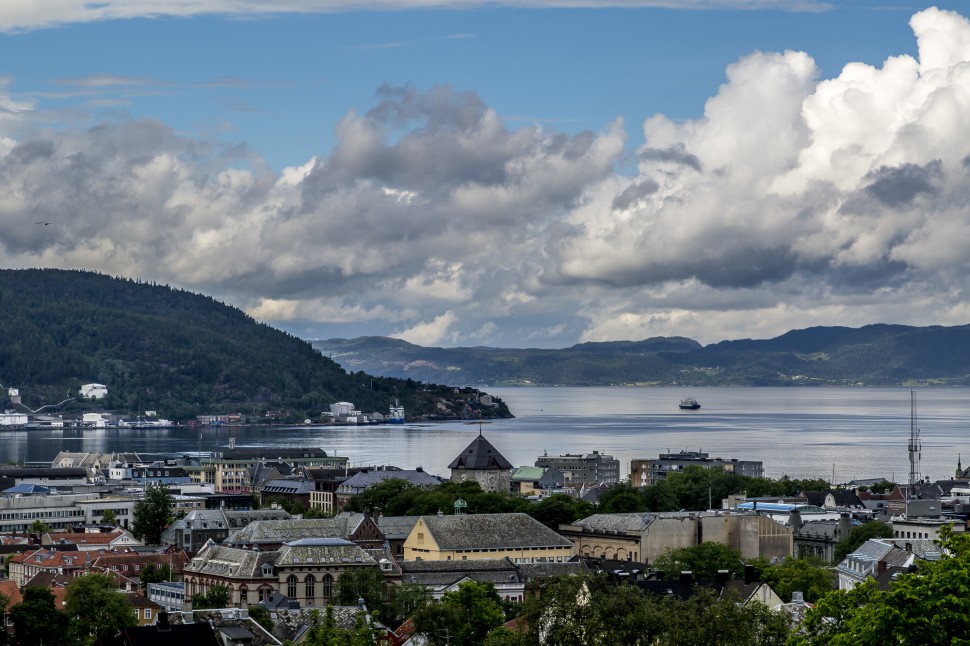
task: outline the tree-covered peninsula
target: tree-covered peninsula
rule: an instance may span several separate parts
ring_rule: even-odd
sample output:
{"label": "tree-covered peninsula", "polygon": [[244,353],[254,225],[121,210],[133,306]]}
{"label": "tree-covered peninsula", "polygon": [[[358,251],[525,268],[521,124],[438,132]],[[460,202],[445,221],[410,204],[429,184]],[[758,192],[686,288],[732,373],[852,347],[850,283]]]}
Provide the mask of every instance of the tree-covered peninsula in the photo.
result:
{"label": "tree-covered peninsula", "polygon": [[[76,396],[82,383],[101,383],[108,387],[108,397],[97,402],[97,408],[137,413],[152,409],[167,419],[180,420],[207,413],[239,411],[256,415],[270,411],[281,411],[279,419],[316,417],[332,403],[347,400],[363,411],[385,411],[398,397],[409,415],[444,418],[509,416],[505,403],[483,407],[475,393],[403,379],[377,377],[361,372],[348,373],[305,341],[257,321],[242,311],[200,294],[165,286],[82,271],[27,269],[0,271],[0,408],[9,408],[8,389],[17,388],[24,406],[34,410]],[[66,403],[63,411],[87,410],[95,404],[75,399]]]}

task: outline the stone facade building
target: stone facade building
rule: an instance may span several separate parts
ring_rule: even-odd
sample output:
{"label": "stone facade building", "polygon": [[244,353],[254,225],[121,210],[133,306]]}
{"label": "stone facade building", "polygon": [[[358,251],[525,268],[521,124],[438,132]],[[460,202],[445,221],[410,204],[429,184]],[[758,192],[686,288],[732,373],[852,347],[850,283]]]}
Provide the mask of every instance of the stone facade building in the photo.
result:
{"label": "stone facade building", "polygon": [[511,487],[511,473],[513,468],[512,464],[493,447],[480,433],[470,445],[457,457],[449,465],[452,481],[458,483],[471,480],[477,482],[484,491],[509,492]]}
{"label": "stone facade building", "polygon": [[185,567],[183,575],[185,586],[186,609],[190,609],[192,595],[205,593],[215,585],[226,586],[230,591],[229,607],[245,608],[265,600],[274,593],[282,594],[306,607],[324,608],[336,592],[337,581],[346,572],[363,568],[379,568],[378,563],[363,549],[349,541],[337,538],[307,538],[288,542],[277,550],[261,551],[209,544]]}
{"label": "stone facade building", "polygon": [[720,512],[665,512],[661,513],[634,513],[596,514],[567,525],[560,525],[559,533],[573,541],[575,553],[581,556],[651,563],[670,549],[693,547],[702,542],[714,541],[739,551],[744,558],[783,558],[793,555],[793,536],[792,529],[768,517],[752,513]]}

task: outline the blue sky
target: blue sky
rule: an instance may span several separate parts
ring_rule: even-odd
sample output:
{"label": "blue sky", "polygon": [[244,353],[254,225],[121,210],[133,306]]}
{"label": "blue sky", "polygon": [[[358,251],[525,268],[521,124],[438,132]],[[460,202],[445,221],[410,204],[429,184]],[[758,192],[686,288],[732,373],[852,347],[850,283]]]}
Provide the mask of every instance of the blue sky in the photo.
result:
{"label": "blue sky", "polygon": [[684,335],[703,341],[773,336],[795,327],[875,323],[960,324],[967,322],[964,233],[970,229],[961,173],[968,155],[968,24],[962,2],[598,2],[572,9],[569,2],[418,2],[380,3],[301,1],[100,2],[15,0],[0,9],[0,265],[84,268],[167,283],[214,296],[305,338],[389,334],[425,345],[563,346],[590,341]]}

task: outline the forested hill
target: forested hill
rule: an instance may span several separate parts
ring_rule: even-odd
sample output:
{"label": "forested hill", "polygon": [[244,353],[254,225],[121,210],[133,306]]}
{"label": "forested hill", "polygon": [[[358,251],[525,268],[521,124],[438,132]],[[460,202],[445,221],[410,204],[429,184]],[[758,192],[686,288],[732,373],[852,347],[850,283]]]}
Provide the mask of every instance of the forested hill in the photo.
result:
{"label": "forested hill", "polygon": [[792,331],[773,339],[725,341],[705,346],[684,337],[654,338],[638,341],[579,344],[565,349],[425,348],[394,339],[370,337],[313,341],[314,346],[346,368],[383,375],[435,381],[447,374],[452,382],[497,385],[569,385],[580,386],[638,384],[711,386],[732,385],[913,385],[917,384],[970,385],[970,326],[946,327],[918,327],[878,324],[859,328],[819,327]]}
{"label": "forested hill", "polygon": [[[77,394],[79,385],[93,382],[107,385],[109,396],[98,407],[133,412],[152,410],[169,419],[183,419],[200,413],[286,411],[297,418],[316,417],[334,401],[352,401],[360,410],[385,412],[398,394],[409,415],[428,413],[461,415],[465,406],[453,399],[453,387],[429,387],[414,381],[375,377],[361,372],[351,374],[300,339],[252,319],[243,312],[205,296],[163,286],[79,271],[29,269],[25,270],[0,270],[0,383],[5,387],[0,397],[0,408],[9,407],[6,388],[19,388],[25,406],[35,409]],[[454,410],[442,411],[438,404],[446,396]],[[68,405],[84,408],[83,402]],[[508,413],[504,406],[497,413]]]}

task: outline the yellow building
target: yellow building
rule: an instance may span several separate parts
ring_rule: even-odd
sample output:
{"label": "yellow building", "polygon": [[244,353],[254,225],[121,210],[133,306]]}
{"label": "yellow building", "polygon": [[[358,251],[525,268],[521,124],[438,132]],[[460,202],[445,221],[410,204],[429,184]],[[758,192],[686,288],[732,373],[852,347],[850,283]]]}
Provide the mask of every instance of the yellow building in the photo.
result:
{"label": "yellow building", "polygon": [[436,561],[494,559],[509,558],[515,563],[543,563],[568,561],[574,550],[571,542],[524,513],[491,514],[422,516],[415,524],[404,543],[404,560],[432,560]]}

